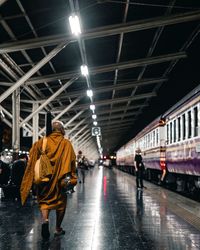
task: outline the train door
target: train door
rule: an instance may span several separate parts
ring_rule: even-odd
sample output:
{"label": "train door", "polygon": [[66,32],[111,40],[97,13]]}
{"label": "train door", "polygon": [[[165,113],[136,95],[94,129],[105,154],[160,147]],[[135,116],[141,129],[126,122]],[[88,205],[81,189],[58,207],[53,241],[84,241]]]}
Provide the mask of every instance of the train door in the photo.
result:
{"label": "train door", "polygon": [[160,119],[159,123],[160,137],[160,166],[162,173],[160,180],[162,184],[162,182],[163,182],[166,175],[166,146],[165,125],[166,123],[164,119]]}

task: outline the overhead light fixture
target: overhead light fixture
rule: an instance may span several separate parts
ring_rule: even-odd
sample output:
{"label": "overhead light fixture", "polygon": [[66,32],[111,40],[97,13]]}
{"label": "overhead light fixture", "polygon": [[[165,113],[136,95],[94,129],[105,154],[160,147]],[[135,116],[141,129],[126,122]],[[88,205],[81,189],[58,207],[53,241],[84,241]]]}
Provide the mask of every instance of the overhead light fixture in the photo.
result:
{"label": "overhead light fixture", "polygon": [[95,119],[98,117],[96,116],[98,115],[94,114],[92,115],[92,119],[96,120]]}
{"label": "overhead light fixture", "polygon": [[80,33],[81,35],[81,30],[79,18],[78,16],[73,14],[73,15],[70,16],[69,19],[70,26],[72,34],[76,35],[77,37]]}
{"label": "overhead light fixture", "polygon": [[93,96],[93,92],[90,88],[88,91],[87,89],[87,95],[88,97],[92,97]]}
{"label": "overhead light fixture", "polygon": [[95,126],[98,124],[97,121],[94,121],[93,124]]}
{"label": "overhead light fixture", "polygon": [[92,105],[91,103],[90,108],[93,112],[95,109],[95,105],[93,104]]}
{"label": "overhead light fixture", "polygon": [[82,65],[81,67],[81,71],[82,75],[86,77],[86,75],[87,77],[89,73],[87,65]]}

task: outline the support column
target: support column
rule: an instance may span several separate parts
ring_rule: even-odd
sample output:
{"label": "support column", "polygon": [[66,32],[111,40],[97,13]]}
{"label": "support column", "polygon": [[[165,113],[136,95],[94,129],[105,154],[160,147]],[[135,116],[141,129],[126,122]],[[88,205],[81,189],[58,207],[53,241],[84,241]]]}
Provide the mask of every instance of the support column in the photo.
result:
{"label": "support column", "polygon": [[[33,127],[33,137],[32,141],[33,143],[37,141],[38,140],[39,132],[39,113],[35,113],[35,114],[32,119]],[[33,108],[33,114],[34,112],[34,111],[38,109],[39,104],[36,102],[34,102],[33,105],[32,110]]]}
{"label": "support column", "polygon": [[12,114],[13,112],[12,121],[12,142],[13,156],[13,160],[15,160],[20,149],[20,125],[19,127],[20,121],[20,88],[18,88],[13,92],[12,97]]}

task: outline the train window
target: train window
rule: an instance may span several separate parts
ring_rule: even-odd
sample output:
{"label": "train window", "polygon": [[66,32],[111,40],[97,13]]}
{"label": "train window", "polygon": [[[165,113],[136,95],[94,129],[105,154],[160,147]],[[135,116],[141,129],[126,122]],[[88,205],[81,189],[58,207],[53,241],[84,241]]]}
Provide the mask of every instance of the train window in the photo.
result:
{"label": "train window", "polygon": [[181,137],[181,119],[182,118],[178,117],[178,126],[177,124],[178,128],[178,141],[180,141]]}
{"label": "train window", "polygon": [[192,128],[191,115],[191,111],[188,111],[188,138],[191,138],[192,132]]}
{"label": "train window", "polygon": [[186,136],[186,118],[184,113],[182,116],[182,134],[183,138],[182,136],[183,140],[184,140]]}
{"label": "train window", "polygon": [[176,142],[176,120],[174,120],[173,123],[173,142]]}
{"label": "train window", "polygon": [[172,122],[170,122],[170,143],[172,143]]}
{"label": "train window", "polygon": [[148,135],[146,135],[146,148],[148,148]]}
{"label": "train window", "polygon": [[195,106],[193,110],[194,118],[194,136],[198,136],[198,108],[196,107]]}
{"label": "train window", "polygon": [[155,147],[156,140],[155,139],[155,129],[153,132],[153,147]]}
{"label": "train window", "polygon": [[169,142],[169,124],[167,124],[167,145]]}
{"label": "train window", "polygon": [[159,131],[160,130],[156,129],[156,145],[158,145],[159,141]]}

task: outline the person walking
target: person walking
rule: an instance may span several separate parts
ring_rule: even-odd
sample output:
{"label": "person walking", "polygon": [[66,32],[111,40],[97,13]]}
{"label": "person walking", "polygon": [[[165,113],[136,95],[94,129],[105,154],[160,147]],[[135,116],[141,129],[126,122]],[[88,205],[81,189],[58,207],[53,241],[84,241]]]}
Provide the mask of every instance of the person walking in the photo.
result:
{"label": "person walking", "polygon": [[85,158],[85,156],[83,156],[82,151],[79,151],[77,157],[77,165],[78,173],[79,183],[85,182],[85,172],[86,168],[84,160]]}
{"label": "person walking", "polygon": [[[67,201],[66,193],[63,190],[63,185],[68,174],[72,175],[71,176],[71,180],[75,186],[76,182],[77,184],[76,169],[75,165],[76,157],[73,147],[69,140],[64,138],[65,132],[63,123],[60,121],[54,121],[52,124],[52,133],[46,137],[47,141],[45,152],[50,161],[53,169],[53,173],[48,182],[41,183],[35,185],[36,189],[36,193],[39,206],[42,216],[42,225],[41,234],[44,239],[48,239],[50,237],[49,226],[49,214],[51,210],[56,210],[56,224],[55,237],[66,233],[61,226],[65,213]],[[21,198],[22,204],[23,206],[29,194],[31,188],[34,182],[34,172],[35,164],[41,155],[43,143],[43,139],[39,139],[38,141],[34,143],[30,151],[30,155],[29,159],[23,179],[21,185]]]}
{"label": "person walking", "polygon": [[138,148],[135,153],[135,159],[134,157],[135,165],[134,163],[136,174],[136,183],[137,189],[141,189],[145,188],[143,184],[143,177],[144,165],[142,159],[143,161],[141,154],[141,150],[142,149]]}
{"label": "person walking", "polygon": [[26,167],[28,158],[26,154],[20,154],[19,157],[19,159],[13,162],[11,170],[11,185],[15,186],[14,187],[14,195],[16,199],[20,200],[20,188],[23,177],[23,176],[25,172]]}

